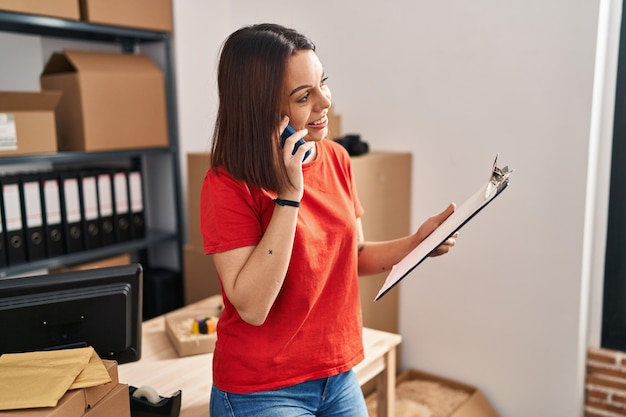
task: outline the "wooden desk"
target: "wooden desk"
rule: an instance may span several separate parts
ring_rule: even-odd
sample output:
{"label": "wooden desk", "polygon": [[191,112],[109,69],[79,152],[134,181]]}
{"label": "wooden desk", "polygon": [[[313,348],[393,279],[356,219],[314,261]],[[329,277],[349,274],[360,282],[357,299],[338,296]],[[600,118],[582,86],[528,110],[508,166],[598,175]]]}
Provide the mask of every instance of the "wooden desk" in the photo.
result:
{"label": "wooden desk", "polygon": [[[142,359],[137,362],[120,365],[118,370],[120,382],[139,387],[146,385],[152,386],[161,396],[169,396],[178,390],[182,390],[182,405],[180,417],[208,417],[210,395],[212,384],[212,354],[205,354],[183,357],[179,357],[165,332],[164,317],[157,317],[143,323],[142,336]],[[396,349],[402,340],[400,335],[367,328],[363,328],[365,359],[354,370],[361,385],[377,377],[378,409],[378,417],[391,417],[395,416],[393,399],[395,395]],[[197,308],[204,302],[201,301],[185,308]]]}

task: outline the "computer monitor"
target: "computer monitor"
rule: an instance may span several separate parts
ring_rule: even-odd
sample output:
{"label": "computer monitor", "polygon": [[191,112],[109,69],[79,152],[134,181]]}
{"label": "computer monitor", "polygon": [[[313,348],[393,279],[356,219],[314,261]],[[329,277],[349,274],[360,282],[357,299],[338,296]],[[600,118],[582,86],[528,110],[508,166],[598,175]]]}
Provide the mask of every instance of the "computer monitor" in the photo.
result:
{"label": "computer monitor", "polygon": [[112,359],[122,363],[139,360],[141,356],[142,290],[143,269],[140,264],[125,265],[0,280],[0,354],[88,346],[92,346],[102,359]]}

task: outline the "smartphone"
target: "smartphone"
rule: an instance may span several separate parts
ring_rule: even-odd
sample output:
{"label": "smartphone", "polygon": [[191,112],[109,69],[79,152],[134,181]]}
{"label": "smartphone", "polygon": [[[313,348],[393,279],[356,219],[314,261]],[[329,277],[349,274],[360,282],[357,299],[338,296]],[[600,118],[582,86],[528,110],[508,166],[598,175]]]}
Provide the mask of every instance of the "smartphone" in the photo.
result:
{"label": "smartphone", "polygon": [[[281,147],[284,147],[284,144],[287,138],[296,133],[296,131],[289,123],[281,135]],[[292,151],[292,155],[295,155],[296,152],[299,147],[300,146],[306,143],[303,138],[300,138],[296,143]],[[311,152],[311,150],[308,150],[305,154],[303,161],[307,159]]]}

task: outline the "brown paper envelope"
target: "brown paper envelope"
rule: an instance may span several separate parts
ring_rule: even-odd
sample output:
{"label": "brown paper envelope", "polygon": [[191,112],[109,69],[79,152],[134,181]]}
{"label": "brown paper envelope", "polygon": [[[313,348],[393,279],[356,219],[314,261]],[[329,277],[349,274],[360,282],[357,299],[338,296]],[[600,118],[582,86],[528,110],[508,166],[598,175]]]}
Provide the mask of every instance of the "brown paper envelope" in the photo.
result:
{"label": "brown paper envelope", "polygon": [[69,389],[74,389],[91,387],[105,384],[112,381],[108,372],[102,361],[96,352],[94,350],[88,364],[78,376],[72,384]]}
{"label": "brown paper envelope", "polygon": [[87,366],[93,353],[93,347],[84,348],[7,354],[0,356],[0,398],[0,410],[45,407],[54,407],[72,384],[81,371]]}

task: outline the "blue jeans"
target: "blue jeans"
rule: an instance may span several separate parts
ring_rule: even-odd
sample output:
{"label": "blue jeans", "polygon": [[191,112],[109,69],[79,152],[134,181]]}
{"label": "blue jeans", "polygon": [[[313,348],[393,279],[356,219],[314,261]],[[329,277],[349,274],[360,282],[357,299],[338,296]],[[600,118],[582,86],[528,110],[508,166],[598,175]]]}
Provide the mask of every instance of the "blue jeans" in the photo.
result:
{"label": "blue jeans", "polygon": [[301,416],[334,417],[368,417],[365,400],[353,370],[334,376],[305,382],[281,389],[245,394],[234,394],[225,392],[213,386],[211,395],[210,408],[210,417],[297,417]]}

